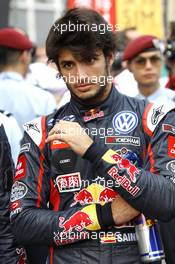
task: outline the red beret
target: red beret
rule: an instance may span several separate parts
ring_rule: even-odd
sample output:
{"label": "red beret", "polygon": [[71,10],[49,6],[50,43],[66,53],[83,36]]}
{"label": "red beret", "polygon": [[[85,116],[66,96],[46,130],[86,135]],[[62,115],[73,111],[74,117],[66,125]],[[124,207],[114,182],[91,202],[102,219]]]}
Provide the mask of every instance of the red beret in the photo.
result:
{"label": "red beret", "polygon": [[149,35],[144,35],[139,37],[138,37],[130,42],[129,42],[124,51],[122,60],[124,61],[126,60],[130,60],[137,56],[139,53],[143,52],[148,49],[153,48],[161,50],[160,49],[159,39],[157,37]]}
{"label": "red beret", "polygon": [[0,29],[0,46],[3,46],[20,50],[28,50],[32,48],[33,46],[32,42],[29,39],[26,35],[21,32],[18,31],[12,28],[4,28]]}

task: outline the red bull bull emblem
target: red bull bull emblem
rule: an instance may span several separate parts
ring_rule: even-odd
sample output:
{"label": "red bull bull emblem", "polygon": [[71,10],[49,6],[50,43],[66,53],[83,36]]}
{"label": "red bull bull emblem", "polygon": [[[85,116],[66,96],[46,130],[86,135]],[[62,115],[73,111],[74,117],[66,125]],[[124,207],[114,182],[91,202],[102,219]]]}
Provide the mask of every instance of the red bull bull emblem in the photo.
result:
{"label": "red bull bull emblem", "polygon": [[113,157],[112,158],[116,161],[119,168],[120,169],[124,169],[126,170],[128,175],[129,175],[131,181],[134,183],[136,182],[136,175],[140,173],[140,169],[139,171],[138,168],[134,165],[127,159],[122,158],[120,155],[116,154],[115,154],[111,156]]}
{"label": "red bull bull emblem", "polygon": [[95,203],[102,203],[111,202],[116,198],[117,194],[113,189],[107,187],[103,187],[102,185],[95,183],[90,184],[87,188],[83,188],[80,192],[76,193],[74,197],[74,201],[71,205],[71,207],[77,204],[78,203],[81,205],[85,205]]}
{"label": "red bull bull emblem", "polygon": [[92,221],[87,213],[80,211],[79,211],[74,214],[67,220],[65,222],[65,218],[63,217],[59,217],[59,227],[62,228],[63,228],[63,230],[60,235],[64,235],[63,236],[70,232],[74,229],[77,231],[81,232],[83,229],[92,224],[93,224],[93,221]]}

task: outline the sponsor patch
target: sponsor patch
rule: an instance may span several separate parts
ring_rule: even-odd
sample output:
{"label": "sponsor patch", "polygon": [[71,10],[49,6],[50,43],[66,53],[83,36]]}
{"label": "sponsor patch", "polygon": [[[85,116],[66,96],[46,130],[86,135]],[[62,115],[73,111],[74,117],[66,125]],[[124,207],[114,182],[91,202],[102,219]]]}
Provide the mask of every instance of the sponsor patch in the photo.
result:
{"label": "sponsor patch", "polygon": [[10,218],[14,215],[19,213],[23,210],[22,209],[20,206],[19,208],[17,208],[11,211],[10,214]]}
{"label": "sponsor patch", "polygon": [[67,116],[64,116],[62,119],[62,120],[69,121],[73,122],[75,119],[75,115],[71,115]]}
{"label": "sponsor patch", "polygon": [[175,127],[169,124],[163,124],[162,127],[163,132],[167,132],[170,133],[175,134]]}
{"label": "sponsor patch", "polygon": [[58,232],[54,232],[54,241],[57,246],[62,245],[64,245],[76,242],[77,241],[88,239],[89,235],[90,234],[86,231],[78,232],[75,233],[75,230],[74,232],[70,232],[66,233],[62,232],[63,233]]}
{"label": "sponsor patch", "polygon": [[15,181],[12,187],[11,196],[10,201],[13,202],[14,202],[21,199],[26,195],[28,190],[27,186],[23,183],[18,181]]}
{"label": "sponsor patch", "polygon": [[70,192],[80,190],[81,186],[81,180],[80,173],[78,172],[74,172],[76,173],[73,173],[62,175],[57,176],[56,181],[56,185],[58,186],[59,192]]}
{"label": "sponsor patch", "polygon": [[169,135],[168,138],[168,156],[175,158],[175,136],[173,136]]}
{"label": "sponsor patch", "polygon": [[10,204],[10,209],[11,211],[15,210],[20,207],[21,203],[20,201],[17,201]]}
{"label": "sponsor patch", "polygon": [[158,123],[160,116],[164,115],[164,112],[162,111],[163,105],[162,105],[158,107],[153,109],[153,113],[151,117],[151,122],[154,126],[155,125]]}
{"label": "sponsor patch", "polygon": [[129,180],[131,179],[128,179],[126,175],[120,176],[119,177],[118,170],[114,165],[108,172],[108,173],[113,179],[117,181],[119,185],[120,185],[129,193],[133,196],[137,196],[136,195],[140,190],[141,189],[137,186],[135,185],[133,188],[132,183],[133,181]]}
{"label": "sponsor patch", "polygon": [[88,122],[92,120],[97,118],[105,116],[104,115],[104,111],[101,110],[96,108],[97,109],[92,109],[84,113],[84,118],[83,116],[84,122]]}
{"label": "sponsor patch", "polygon": [[166,169],[174,173],[175,173],[175,160],[173,160],[169,162],[166,164]]}
{"label": "sponsor patch", "polygon": [[51,146],[51,150],[60,149],[69,148],[69,145],[68,144],[63,142],[59,140],[53,140],[51,143],[50,148]]}
{"label": "sponsor patch", "polygon": [[22,145],[20,150],[19,154],[21,154],[25,152],[28,152],[30,149],[30,143],[26,143]]}
{"label": "sponsor patch", "polygon": [[114,243],[118,242],[117,241],[114,233],[113,235],[111,231],[111,235],[110,233],[108,234],[106,234],[102,236],[100,236],[100,243],[105,244]]}
{"label": "sponsor patch", "polygon": [[34,130],[38,132],[39,134],[40,132],[40,131],[38,127],[38,124],[34,122],[30,122],[32,123],[28,123],[23,126],[25,126],[27,131]]}
{"label": "sponsor patch", "polygon": [[139,137],[125,136],[106,136],[105,139],[105,144],[120,144],[129,145],[140,146],[140,139]]}
{"label": "sponsor patch", "polygon": [[113,232],[109,232],[103,236],[100,237],[100,241],[102,244],[113,243],[121,243],[128,242],[137,241],[136,234],[137,233],[123,233],[119,232],[111,233]]}
{"label": "sponsor patch", "polygon": [[138,119],[137,115],[133,112],[129,111],[122,111],[115,115],[113,119],[113,126],[117,132],[124,134],[127,134],[135,129],[138,124]]}
{"label": "sponsor patch", "polygon": [[21,155],[18,160],[16,168],[15,179],[16,180],[18,180],[24,177],[25,177],[26,173],[26,157],[23,155]]}

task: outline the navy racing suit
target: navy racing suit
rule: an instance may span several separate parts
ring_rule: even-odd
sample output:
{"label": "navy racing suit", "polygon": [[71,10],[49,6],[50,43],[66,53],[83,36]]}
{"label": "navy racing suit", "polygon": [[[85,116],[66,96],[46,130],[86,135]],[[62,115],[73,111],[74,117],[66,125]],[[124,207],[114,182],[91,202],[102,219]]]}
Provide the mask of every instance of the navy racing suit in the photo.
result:
{"label": "navy racing suit", "polygon": [[[175,150],[174,146],[175,140],[173,121],[174,117],[174,104],[152,104],[146,105],[146,101],[142,101],[120,94],[114,87],[105,101],[97,106],[84,106],[72,98],[70,102],[51,115],[35,119],[24,126],[25,133],[19,157],[11,195],[12,209],[15,202],[19,204],[11,212],[13,230],[18,241],[24,245],[47,245],[50,249],[47,263],[89,263],[93,264],[100,263],[141,263],[139,255],[135,229],[132,221],[119,226],[109,223],[107,214],[104,225],[99,216],[99,210],[104,209],[118,195],[122,196],[127,202],[146,216],[167,222],[175,216],[175,194],[174,173],[166,165],[175,159]],[[94,141],[83,157],[77,156],[66,143],[56,140],[46,145],[45,141],[49,131],[59,119],[78,122]]]}

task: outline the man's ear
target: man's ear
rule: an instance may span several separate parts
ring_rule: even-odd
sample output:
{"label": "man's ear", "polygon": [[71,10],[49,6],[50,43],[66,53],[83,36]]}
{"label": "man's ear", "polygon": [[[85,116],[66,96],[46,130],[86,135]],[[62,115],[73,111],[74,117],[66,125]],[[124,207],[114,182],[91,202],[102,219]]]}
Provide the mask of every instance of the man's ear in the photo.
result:
{"label": "man's ear", "polygon": [[23,64],[24,64],[29,60],[29,56],[28,51],[24,50],[26,51],[22,51],[19,57],[19,61]]}
{"label": "man's ear", "polygon": [[109,64],[109,66],[113,66],[112,65],[115,59],[115,54],[112,52],[110,52],[107,56],[107,60]]}
{"label": "man's ear", "polygon": [[132,66],[130,61],[126,61],[122,63],[125,63],[125,68],[128,69],[132,74]]}

